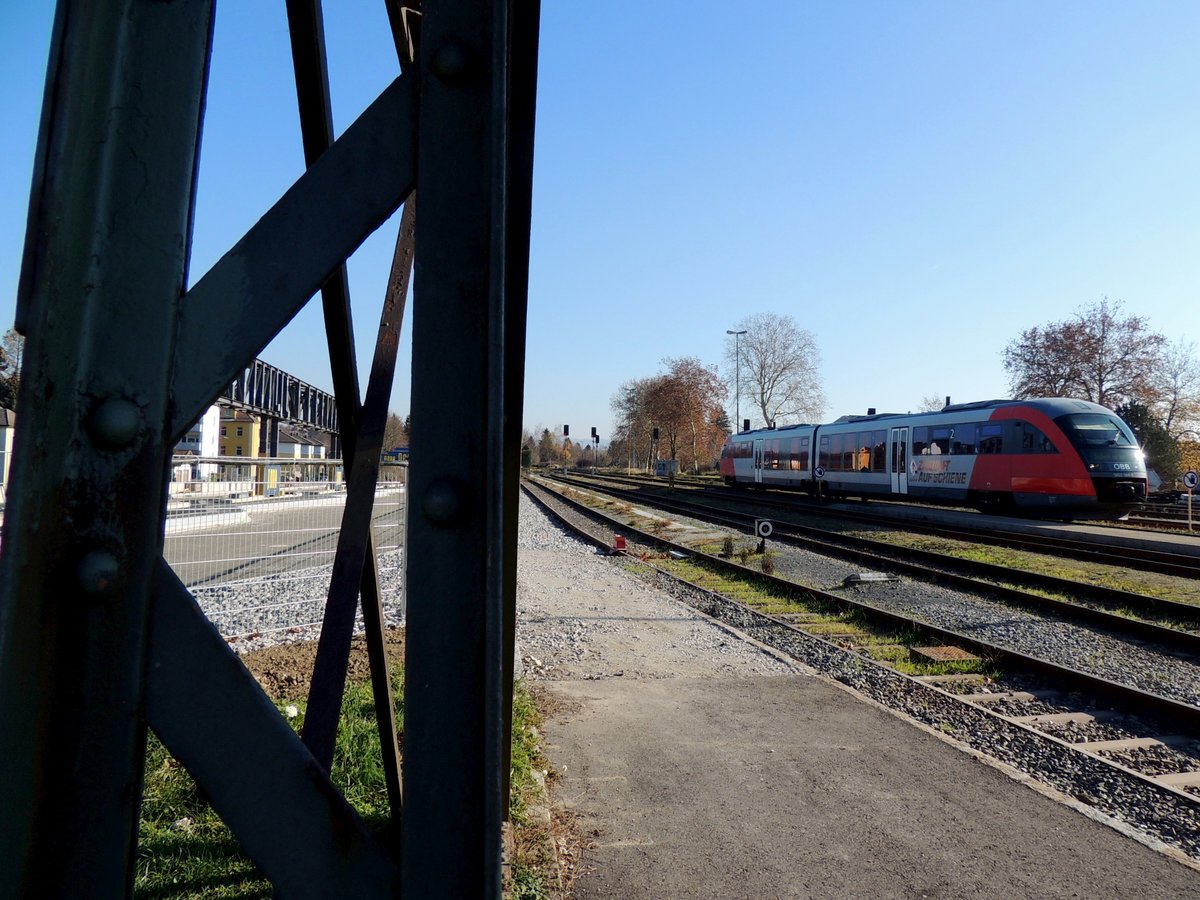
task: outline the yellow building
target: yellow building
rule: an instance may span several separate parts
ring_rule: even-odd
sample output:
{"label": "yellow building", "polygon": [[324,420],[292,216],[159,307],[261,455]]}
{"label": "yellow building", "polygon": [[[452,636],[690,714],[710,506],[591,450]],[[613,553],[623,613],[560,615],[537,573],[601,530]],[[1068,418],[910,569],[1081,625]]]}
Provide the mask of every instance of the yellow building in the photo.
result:
{"label": "yellow building", "polygon": [[221,407],[219,452],[220,456],[259,457],[260,437],[260,423],[257,417],[242,410],[228,409]]}

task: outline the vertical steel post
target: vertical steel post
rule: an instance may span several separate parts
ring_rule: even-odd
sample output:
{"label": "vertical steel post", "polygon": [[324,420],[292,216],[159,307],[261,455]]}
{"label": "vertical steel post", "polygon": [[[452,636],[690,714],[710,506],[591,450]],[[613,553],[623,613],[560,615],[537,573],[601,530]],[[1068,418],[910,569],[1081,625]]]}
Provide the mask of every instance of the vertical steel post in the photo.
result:
{"label": "vertical steel post", "polygon": [[510,789],[511,753],[511,723],[515,652],[517,534],[526,340],[528,273],[531,219],[540,0],[524,0],[511,6],[508,34],[509,83],[508,88],[508,163],[505,290],[507,296],[504,343],[506,362],[504,440],[504,560],[501,671],[503,727],[500,738],[502,793],[505,820]]}
{"label": "vertical steel post", "polygon": [[505,447],[520,417],[519,382],[523,374],[522,346],[510,353],[513,324],[524,324],[524,279],[508,271],[507,264],[527,243],[508,234],[515,207],[509,191],[527,188],[528,178],[512,178],[512,123],[532,128],[532,110],[514,114],[510,94],[510,3],[500,0],[427,5],[421,27],[418,191],[422,207],[417,243],[414,305],[413,420],[408,514],[405,791],[406,815],[414,826],[406,829],[401,861],[404,889],[416,896],[500,896],[499,833],[503,815],[503,761],[509,687],[505,661],[514,555],[505,545],[515,534],[515,493],[508,482],[518,474]]}
{"label": "vertical steel post", "polygon": [[0,892],[8,896],[122,896],[131,892],[144,748],[142,694],[151,575],[160,556],[168,459],[169,382],[187,263],[201,114],[211,43],[212,3],[64,2],[57,13],[19,300],[20,320],[29,338],[19,404],[30,411],[17,434],[0,569],[0,753],[5,769],[0,828]]}

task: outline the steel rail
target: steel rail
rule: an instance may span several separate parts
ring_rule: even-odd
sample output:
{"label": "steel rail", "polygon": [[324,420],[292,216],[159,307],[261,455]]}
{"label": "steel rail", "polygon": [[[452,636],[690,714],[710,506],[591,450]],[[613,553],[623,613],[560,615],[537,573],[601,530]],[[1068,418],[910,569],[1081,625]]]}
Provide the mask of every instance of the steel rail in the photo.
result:
{"label": "steel rail", "polygon": [[[1084,596],[1099,602],[1127,607],[1141,612],[1173,617],[1200,625],[1200,606],[1034,573],[1017,572],[1006,566],[951,557],[929,551],[904,548],[870,539],[840,535],[797,524],[773,522],[776,537],[814,551],[901,572],[965,590],[986,592],[1027,608],[1043,611],[1049,608],[1065,615],[1143,639],[1151,640],[1192,653],[1200,653],[1200,634],[1169,627],[1154,622],[1132,618],[1075,602],[1040,595],[947,570],[941,567],[957,568],[1004,581],[1019,581],[1031,586]],[[661,508],[741,529],[761,516],[711,508],[694,502],[655,497],[653,503]],[[624,490],[605,487],[597,490],[647,504],[646,498]],[[898,554],[921,560],[920,564],[897,558]]]}
{"label": "steel rail", "polygon": [[[1180,577],[1200,578],[1200,556],[1138,547],[1122,546],[1117,550],[1091,542],[1044,535],[1033,536],[1020,532],[1005,530],[1002,526],[974,529],[969,527],[941,525],[890,515],[886,509],[871,513],[811,505],[805,495],[795,492],[786,492],[787,500],[778,491],[755,493],[754,503],[802,513],[806,512],[878,525],[902,525],[906,530],[974,543],[1002,543],[1014,548],[1045,555],[1052,554],[1090,562],[1126,567],[1135,562],[1144,570]],[[724,496],[727,488],[693,484],[686,489]],[[626,476],[605,475],[597,477],[645,486],[647,482]]]}
{"label": "steel rail", "polygon": [[[959,539],[971,543],[1000,543],[1010,547],[1016,545],[1020,536],[1010,532],[957,532],[953,529],[884,516],[877,516],[842,510],[822,510],[820,514],[870,523],[897,526],[907,530]],[[1185,554],[1172,554],[1132,547],[1122,547],[1120,554],[1097,551],[1073,553],[1069,547],[1062,555],[1087,561],[1098,562],[1129,568],[1132,561],[1147,562],[1142,554],[1183,560],[1186,571],[1171,573],[1178,577],[1200,577],[1200,557],[1194,558]],[[1200,621],[1200,610],[1189,604],[1176,604],[1142,595],[1095,586],[1083,585],[1093,596],[1106,602],[1139,604],[1139,599],[1156,602],[1180,617]],[[1052,590],[1079,589],[1080,583],[1035,573],[1027,573],[1026,581]],[[788,512],[804,514],[807,510],[778,499],[756,496],[738,495],[741,499],[758,506],[774,507]],[[1066,541],[1061,539],[1024,536],[1029,545],[1018,547],[1047,555],[1055,552],[1056,541]],[[811,534],[829,534],[826,530],[792,523],[796,529],[807,528]],[[722,500],[733,499],[721,491],[701,491]],[[1159,571],[1151,559],[1144,569]],[[860,538],[867,545],[891,546]],[[1010,567],[996,566],[997,571],[1008,573],[1012,571]],[[905,551],[915,556],[922,551]],[[1068,542],[1082,547],[1083,542]],[[983,567],[986,563],[969,563]],[[934,557],[947,558],[934,553]]]}
{"label": "steel rail", "polygon": [[[1200,731],[1200,707],[1115,682],[1038,657],[989,643],[978,638],[940,627],[868,603],[795,583],[784,578],[749,569],[738,564],[639,530],[616,521],[580,502],[555,494],[556,499],[589,517],[647,544],[677,551],[702,560],[719,569],[743,575],[751,574],[782,590],[802,593],[828,603],[861,611],[870,618],[898,628],[912,628],[943,641],[966,647],[986,657],[1012,663],[1088,691],[1113,698],[1136,709],[1179,718],[1173,719]],[[529,486],[524,484],[526,492],[532,496]],[[597,543],[597,538],[589,537],[590,542]]]}

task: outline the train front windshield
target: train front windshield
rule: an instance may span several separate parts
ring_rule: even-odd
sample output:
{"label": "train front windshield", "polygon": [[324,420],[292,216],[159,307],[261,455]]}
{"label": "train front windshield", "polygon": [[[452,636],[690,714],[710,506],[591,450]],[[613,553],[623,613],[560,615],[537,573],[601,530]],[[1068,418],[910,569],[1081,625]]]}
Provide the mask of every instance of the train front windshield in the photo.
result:
{"label": "train front windshield", "polygon": [[1135,437],[1127,425],[1116,416],[1097,413],[1064,415],[1055,420],[1084,459],[1089,462],[1136,462],[1139,469],[1145,464]]}

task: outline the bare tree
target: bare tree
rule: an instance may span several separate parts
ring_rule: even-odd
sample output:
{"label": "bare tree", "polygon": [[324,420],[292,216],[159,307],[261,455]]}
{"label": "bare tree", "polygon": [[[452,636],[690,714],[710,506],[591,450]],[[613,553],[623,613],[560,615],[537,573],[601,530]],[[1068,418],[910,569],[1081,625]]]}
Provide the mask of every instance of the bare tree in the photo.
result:
{"label": "bare tree", "polygon": [[735,328],[745,332],[737,338],[728,337],[726,343],[729,381],[740,386],[741,396],[749,399],[767,425],[819,420],[824,410],[825,400],[819,374],[820,356],[815,337],[809,331],[798,326],[792,317],[775,313],[764,313],[745,317]]}
{"label": "bare tree", "polygon": [[1165,430],[1173,435],[1200,429],[1200,361],[1196,358],[1196,343],[1180,338],[1163,352],[1158,387],[1160,417]]}
{"label": "bare tree", "polygon": [[1014,397],[1057,396],[1079,397],[1112,408],[1132,400],[1149,404],[1157,402],[1165,338],[1149,328],[1147,319],[1135,316],[1122,317],[1122,303],[1105,298],[1078,311],[1072,319],[1029,329],[1007,345],[1003,353],[1003,364],[1010,377],[1010,384]]}
{"label": "bare tree", "polygon": [[918,406],[918,412],[931,412],[943,409],[945,405],[945,398],[937,393],[923,396]]}
{"label": "bare tree", "polygon": [[615,431],[613,439],[623,447],[627,456],[629,466],[649,467],[651,463],[653,422],[647,399],[648,379],[636,379],[623,383],[609,403],[615,416]]}

